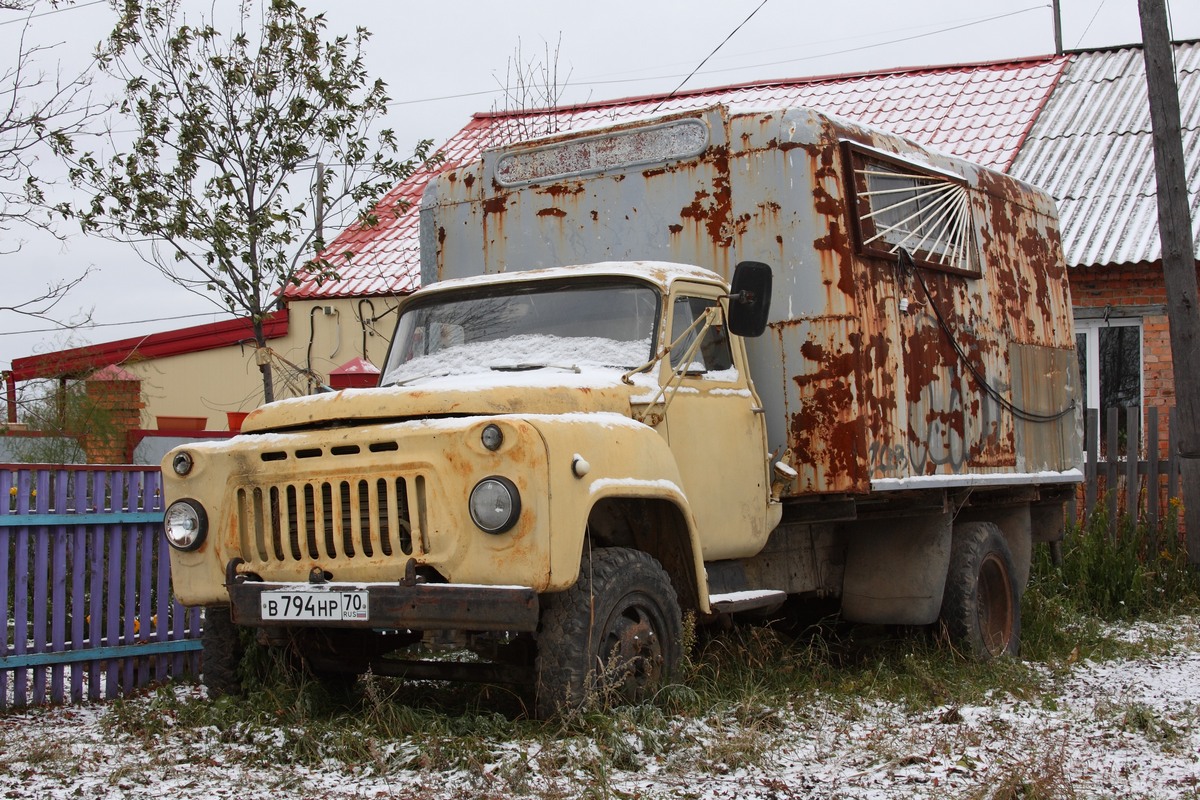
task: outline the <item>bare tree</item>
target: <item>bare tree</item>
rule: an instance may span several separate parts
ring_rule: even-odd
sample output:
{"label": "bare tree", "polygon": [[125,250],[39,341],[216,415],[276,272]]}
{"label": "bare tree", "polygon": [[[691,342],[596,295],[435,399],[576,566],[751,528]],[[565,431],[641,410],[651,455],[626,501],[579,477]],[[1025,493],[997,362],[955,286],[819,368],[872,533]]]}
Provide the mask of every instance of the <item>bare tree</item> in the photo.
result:
{"label": "bare tree", "polygon": [[552,52],[549,42],[545,42],[543,57],[526,56],[520,38],[506,64],[504,81],[495,76],[503,93],[502,102],[493,104],[493,112],[504,114],[500,125],[495,127],[493,147],[561,132],[562,127],[558,111],[570,73],[559,80],[559,64],[561,49],[561,32]]}
{"label": "bare tree", "polygon": [[86,270],[74,278],[49,282],[40,294],[13,302],[0,303],[0,314],[14,314],[38,321],[50,323],[58,327],[71,328],[86,324],[88,318],[78,320],[68,325],[62,322],[60,317],[54,313],[56,308],[65,298],[70,290],[77,286],[89,274],[90,270]]}
{"label": "bare tree", "polygon": [[[0,77],[0,231],[8,232],[21,227],[40,230],[61,239],[61,235],[52,225],[52,217],[45,196],[59,159],[74,152],[77,139],[88,132],[91,127],[112,105],[95,99],[91,92],[91,78],[87,71],[67,76],[56,64],[51,72],[42,67],[53,58],[54,46],[28,45],[28,35],[38,3],[34,0],[0,0],[0,11],[26,15],[18,43]],[[88,275],[85,269],[77,277],[47,282],[44,289],[31,297],[14,297],[12,292],[0,293],[0,316],[18,315],[66,329],[86,324],[88,315],[66,323],[56,312],[61,301]],[[25,243],[16,235],[0,238],[0,255],[11,255],[19,251]]]}
{"label": "bare tree", "polygon": [[[46,205],[47,175],[54,173],[39,162],[49,157],[56,161],[73,153],[78,137],[88,131],[90,125],[111,108],[111,103],[96,100],[91,94],[91,78],[87,71],[65,77],[60,67],[49,73],[40,66],[48,60],[54,47],[27,44],[27,38],[32,20],[27,17],[11,62],[0,76],[0,230],[10,230],[16,224],[28,225],[59,235],[51,226],[52,218]],[[23,0],[4,0],[0,10],[29,12],[36,4]],[[0,253],[11,253],[20,249],[22,242],[7,240]],[[67,282],[62,288],[69,288],[75,282]]]}

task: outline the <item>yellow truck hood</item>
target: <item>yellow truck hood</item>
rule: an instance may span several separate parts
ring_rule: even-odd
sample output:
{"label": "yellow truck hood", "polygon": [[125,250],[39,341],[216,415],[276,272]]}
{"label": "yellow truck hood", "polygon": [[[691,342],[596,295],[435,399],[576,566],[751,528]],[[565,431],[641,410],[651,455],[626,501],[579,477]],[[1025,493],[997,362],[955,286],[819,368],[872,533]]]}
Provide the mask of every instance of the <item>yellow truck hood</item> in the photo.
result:
{"label": "yellow truck hood", "polygon": [[532,413],[611,412],[629,416],[632,402],[650,402],[656,393],[657,383],[645,375],[634,376],[632,385],[622,382],[621,373],[614,370],[592,370],[576,373],[553,367],[536,370],[436,377],[412,385],[364,389],[351,389],[279,401],[257,409],[243,423],[242,432],[273,431],[302,428],[330,423],[419,418],[435,416],[465,416]]}

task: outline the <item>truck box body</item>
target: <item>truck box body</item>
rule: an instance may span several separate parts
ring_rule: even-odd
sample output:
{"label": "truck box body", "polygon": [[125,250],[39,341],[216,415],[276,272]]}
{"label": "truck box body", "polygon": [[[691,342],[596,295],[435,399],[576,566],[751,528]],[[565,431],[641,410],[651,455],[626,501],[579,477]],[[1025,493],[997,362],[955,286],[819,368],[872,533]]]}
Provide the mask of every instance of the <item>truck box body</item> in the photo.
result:
{"label": "truck box body", "polygon": [[[922,487],[1077,481],[1081,451],[1071,305],[1053,201],[1045,193],[1004,175],[925,149],[900,138],[806,109],[735,112],[719,105],[705,111],[491,150],[478,162],[447,172],[429,186],[422,203],[422,278],[426,284],[447,278],[593,262],[651,259],[700,265],[729,278],[736,262],[749,259],[770,264],[775,276],[768,335],[747,342],[751,372],[766,411],[769,448],[799,473],[785,494],[865,493]],[[911,250],[920,269],[902,268],[892,248]]]}

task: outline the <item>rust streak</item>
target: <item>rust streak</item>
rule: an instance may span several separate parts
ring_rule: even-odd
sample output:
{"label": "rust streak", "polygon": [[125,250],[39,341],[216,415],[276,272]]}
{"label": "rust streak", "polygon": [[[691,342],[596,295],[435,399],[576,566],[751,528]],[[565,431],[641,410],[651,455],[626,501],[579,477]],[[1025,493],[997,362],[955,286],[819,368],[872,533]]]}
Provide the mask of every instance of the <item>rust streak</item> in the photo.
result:
{"label": "rust streak", "polygon": [[577,182],[571,185],[559,184],[552,184],[543,188],[539,189],[540,192],[555,197],[578,194],[584,192],[583,184]]}
{"label": "rust streak", "polygon": [[504,213],[507,209],[507,195],[495,195],[484,200],[482,205],[485,216],[493,214],[499,215]]}

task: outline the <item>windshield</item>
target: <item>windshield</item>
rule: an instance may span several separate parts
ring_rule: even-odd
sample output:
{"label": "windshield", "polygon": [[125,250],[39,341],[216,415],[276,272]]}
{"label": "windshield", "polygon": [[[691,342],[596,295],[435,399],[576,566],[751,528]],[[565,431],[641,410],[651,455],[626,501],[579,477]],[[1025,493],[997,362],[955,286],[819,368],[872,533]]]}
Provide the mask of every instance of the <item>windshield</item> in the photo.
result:
{"label": "windshield", "polygon": [[427,377],[513,369],[606,367],[630,370],[651,360],[658,313],[658,293],[646,284],[630,281],[489,286],[486,294],[477,289],[434,297],[408,307],[400,318],[381,385],[401,384]]}

